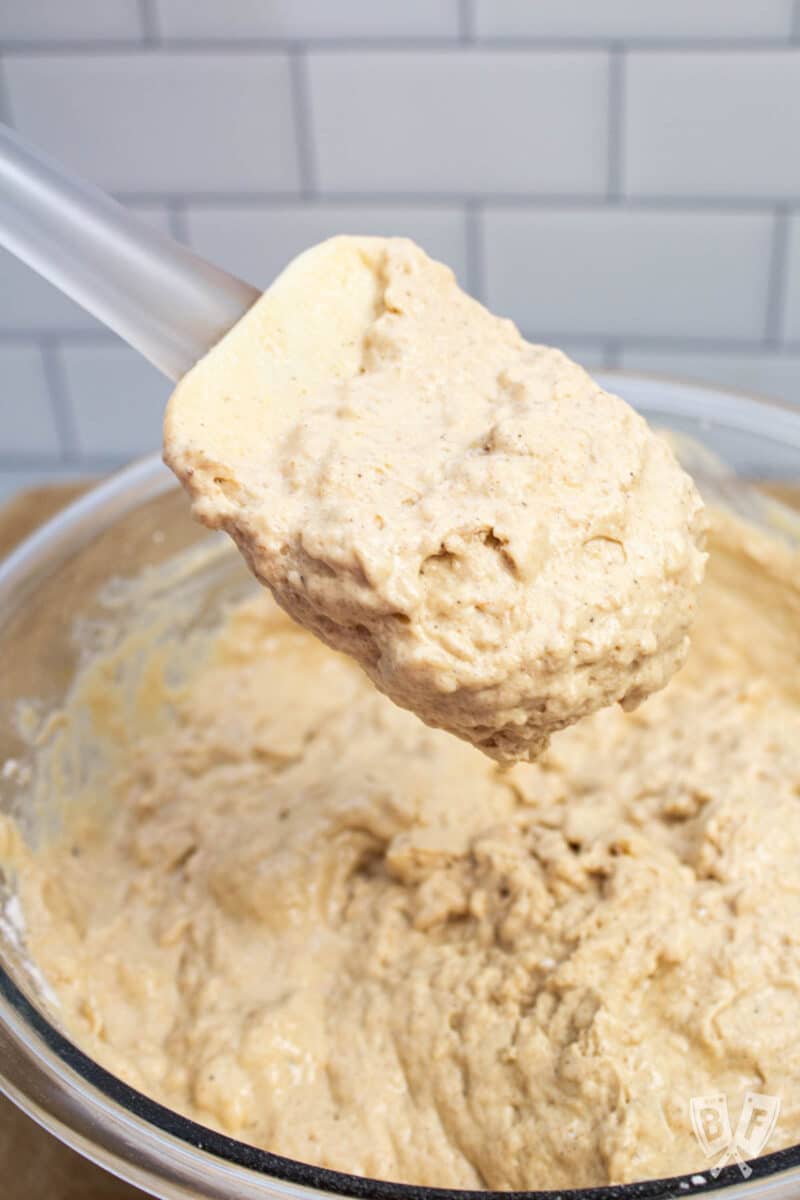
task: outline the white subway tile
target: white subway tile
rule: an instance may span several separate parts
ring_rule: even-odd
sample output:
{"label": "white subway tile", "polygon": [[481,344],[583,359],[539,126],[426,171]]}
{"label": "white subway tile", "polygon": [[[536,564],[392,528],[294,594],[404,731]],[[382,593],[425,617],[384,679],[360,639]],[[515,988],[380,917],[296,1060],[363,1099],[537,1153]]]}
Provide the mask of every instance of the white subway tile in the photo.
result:
{"label": "white subway tile", "polygon": [[[0,331],[66,331],[71,332],[103,328],[98,321],[46,280],[7,251],[0,249]],[[165,205],[149,204],[129,204],[130,209],[145,221],[162,232],[169,233],[169,218]]]}
{"label": "white subway tile", "polygon": [[448,263],[456,272],[462,283],[466,282],[466,231],[463,211],[454,207],[308,205],[248,208],[226,207],[190,207],[186,215],[191,245],[209,259],[261,287],[266,287],[296,254],[316,243],[337,234],[398,235],[411,237],[433,256]]}
{"label": "white subway tile", "polygon": [[67,298],[56,288],[6,250],[0,249],[0,330],[31,331],[55,328],[72,331],[99,328],[98,323],[79,306]]}
{"label": "white subway tile", "polygon": [[637,0],[535,0],[475,0],[475,31],[479,37],[604,38],[714,38],[783,37],[791,31],[792,0],[694,0],[672,0],[668,3],[644,2]]}
{"label": "white subway tile", "polygon": [[36,347],[4,345],[0,349],[0,458],[7,460],[17,454],[30,455],[59,455],[62,449],[55,424],[40,350]]}
{"label": "white subway tile", "polygon": [[293,190],[298,180],[287,58],[280,54],[176,54],[143,52],[61,56],[16,54],[4,63],[12,114],[20,130],[76,169],[113,191],[140,191],[255,189]]}
{"label": "white subway tile", "polygon": [[784,317],[783,337],[789,341],[800,342],[800,215],[795,214],[790,220],[787,250],[787,264],[786,305]]}
{"label": "white subway tile", "polygon": [[652,196],[789,197],[800,192],[800,154],[798,150],[798,97],[800,93],[800,49],[720,52],[632,52],[628,57],[625,89],[624,148],[624,186],[627,194]]}
{"label": "white subway tile", "polygon": [[317,38],[439,37],[455,36],[459,29],[458,0],[405,0],[401,3],[376,3],[372,0],[308,0],[238,0],[233,4],[224,4],[217,0],[157,0],[160,29],[164,37],[223,39],[255,37],[286,39]]}
{"label": "white subway tile", "polygon": [[308,64],[320,185],[326,191],[519,193],[527,191],[590,194],[602,191],[606,178],[607,59],[602,53],[490,52],[448,51],[351,53],[318,51],[309,55]]}
{"label": "white subway tile", "polygon": [[169,381],[132,349],[117,343],[104,345],[75,344],[62,346],[59,351],[64,369],[70,406],[81,454],[91,456],[116,456],[131,458],[160,448],[162,439],[161,431],[164,409],[171,390]]}
{"label": "white subway tile", "polygon": [[800,355],[788,355],[768,352],[748,353],[737,351],[715,353],[680,350],[630,347],[622,349],[621,366],[627,369],[667,375],[683,380],[691,380],[751,392],[800,406]]}
{"label": "white subway tile", "polygon": [[135,0],[3,0],[0,10],[0,38],[12,43],[19,40],[30,41],[100,41],[114,39],[137,39],[142,35],[139,7]]}
{"label": "white subway tile", "polygon": [[84,467],[71,467],[58,465],[20,469],[0,467],[0,504],[10,501],[19,493],[28,489],[42,485],[72,482],[83,480],[89,481],[94,478],[94,473],[89,471]]}
{"label": "white subway tile", "polygon": [[765,319],[772,222],[768,214],[672,211],[490,209],[483,215],[489,306],[515,319],[524,330],[576,336],[664,335],[750,339],[762,336]]}

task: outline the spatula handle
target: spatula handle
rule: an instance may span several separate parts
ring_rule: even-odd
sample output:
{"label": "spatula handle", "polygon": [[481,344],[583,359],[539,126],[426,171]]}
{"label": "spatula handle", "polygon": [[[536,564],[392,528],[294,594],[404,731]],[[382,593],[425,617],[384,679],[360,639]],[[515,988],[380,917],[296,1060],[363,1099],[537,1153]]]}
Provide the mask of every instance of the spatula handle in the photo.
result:
{"label": "spatula handle", "polygon": [[147,227],[97,187],[74,176],[7,127],[0,124],[0,243],[63,291],[118,334],[172,380],[177,380],[231,327],[259,296],[258,290],[209,263],[171,239]]}

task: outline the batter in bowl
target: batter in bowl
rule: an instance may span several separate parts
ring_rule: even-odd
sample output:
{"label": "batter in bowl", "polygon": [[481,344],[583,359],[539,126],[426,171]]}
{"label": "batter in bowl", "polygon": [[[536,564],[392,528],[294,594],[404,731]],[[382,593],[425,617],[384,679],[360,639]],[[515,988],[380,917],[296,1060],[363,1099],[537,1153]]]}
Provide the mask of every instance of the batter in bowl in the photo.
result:
{"label": "batter in bowl", "polygon": [[703,563],[701,502],[667,446],[628,405],[605,392],[559,350],[526,343],[511,322],[497,318],[459,289],[451,272],[405,239],[337,238],[300,256],[237,326],[180,383],[170,403],[165,424],[165,459],[188,488],[199,518],[232,534],[252,568],[288,613],[332,647],[354,656],[380,690],[432,726],[447,729],[501,761],[536,758],[553,732],[614,701],[632,707],[666,683],[685,657]]}
{"label": "batter in bowl", "polygon": [[724,1091],[734,1111],[747,1088],[779,1097],[783,1107],[768,1150],[800,1140],[800,569],[797,554],[765,534],[716,513],[689,661],[669,685],[632,712],[607,707],[557,735],[536,763],[504,768],[459,739],[427,727],[377,692],[351,659],[332,652],[262,596],[233,612],[184,688],[169,692],[158,660],[142,672],[139,726],[116,660],[97,662],[80,681],[61,725],[61,737],[116,741],[116,760],[55,840],[31,853],[10,830],[6,850],[16,858],[29,949],[57,998],[59,1020],[87,1054],[162,1103],[254,1145],[340,1170],[418,1184],[506,1189],[563,1188],[634,1180],[709,1167],[690,1129],[689,1098]]}

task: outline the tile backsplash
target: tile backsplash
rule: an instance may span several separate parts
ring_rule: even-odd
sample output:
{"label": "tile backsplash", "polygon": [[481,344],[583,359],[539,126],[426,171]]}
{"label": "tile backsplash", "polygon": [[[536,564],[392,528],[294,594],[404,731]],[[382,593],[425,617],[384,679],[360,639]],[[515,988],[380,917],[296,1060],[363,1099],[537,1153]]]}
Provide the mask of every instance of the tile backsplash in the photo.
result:
{"label": "tile backsplash", "polygon": [[[0,7],[0,117],[124,200],[143,218],[255,283],[265,286],[297,251],[335,232],[407,234],[453,266],[465,287],[516,322],[529,337],[557,342],[587,365],[649,370],[754,390],[800,405],[800,4],[787,0],[673,0],[669,5],[618,0],[171,0],[4,0]],[[102,471],[157,446],[169,383],[86,314],[5,252],[0,254],[0,496],[35,480]]]}

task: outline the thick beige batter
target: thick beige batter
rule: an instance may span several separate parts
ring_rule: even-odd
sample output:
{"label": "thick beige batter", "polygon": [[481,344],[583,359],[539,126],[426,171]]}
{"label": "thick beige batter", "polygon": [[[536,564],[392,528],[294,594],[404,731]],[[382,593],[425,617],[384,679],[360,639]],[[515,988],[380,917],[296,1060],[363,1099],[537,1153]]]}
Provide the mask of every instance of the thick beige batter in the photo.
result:
{"label": "thick beige batter", "polygon": [[182,380],[170,403],[165,426],[165,458],[189,489],[201,520],[232,533],[254,571],[288,612],[328,644],[355,657],[379,689],[435,727],[446,728],[502,761],[537,757],[551,733],[616,700],[630,708],[668,681],[685,657],[703,563],[701,502],[667,447],[622,400],[606,393],[560,351],[526,343],[511,322],[495,317],[459,289],[451,272],[405,239],[337,238],[302,255],[219,345]]}
{"label": "thick beige batter", "polygon": [[[21,894],[33,954],[57,993],[65,1026],[89,1053],[149,1095],[229,1134],[281,1153],[348,1171],[424,1184],[501,1188],[560,1188],[701,1170],[708,1165],[690,1130],[689,1098],[724,1091],[735,1117],[746,1088],[780,1097],[783,1111],[768,1150],[800,1139],[800,561],[785,548],[718,517],[689,661],[676,679],[632,713],[608,707],[556,736],[537,763],[505,770],[463,742],[428,728],[377,693],[357,667],[290,622],[265,596],[236,612],[160,734],[144,739],[121,720],[123,768],[98,793],[111,800],[108,818],[75,821],[62,840],[21,862]],[[119,696],[106,689],[98,733],[111,729]],[[114,672],[92,673],[74,699],[79,707]]]}

